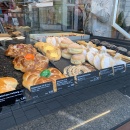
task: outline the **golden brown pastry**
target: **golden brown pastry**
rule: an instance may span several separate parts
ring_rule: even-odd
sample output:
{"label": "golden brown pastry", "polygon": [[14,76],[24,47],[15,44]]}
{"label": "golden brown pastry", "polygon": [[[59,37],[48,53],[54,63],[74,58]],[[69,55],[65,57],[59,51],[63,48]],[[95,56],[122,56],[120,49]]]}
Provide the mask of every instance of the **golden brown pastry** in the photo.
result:
{"label": "golden brown pastry", "polygon": [[9,46],[7,50],[5,51],[5,55],[8,56],[12,57],[23,56],[29,53],[34,54],[38,53],[37,52],[37,50],[30,44],[24,44],[20,43],[22,44],[11,45],[13,44],[9,45]]}
{"label": "golden brown pastry", "polygon": [[68,46],[68,52],[71,54],[81,54],[83,51],[83,47],[75,43],[74,43]]}
{"label": "golden brown pastry", "polygon": [[61,50],[57,47],[52,46],[51,44],[43,43],[44,42],[40,42],[38,43],[37,44],[36,42],[35,47],[49,58],[49,60],[56,61],[60,60],[61,56]]}
{"label": "golden brown pastry", "polygon": [[9,77],[1,77],[0,80],[0,94],[3,93],[15,90],[18,84],[17,80],[15,78]]}
{"label": "golden brown pastry", "polygon": [[45,70],[39,71],[32,71],[24,73],[23,78],[23,83],[22,83],[24,87],[28,89],[29,91],[30,89],[30,87],[35,85],[42,84],[47,82],[51,82],[52,80],[53,85],[53,89],[55,93],[57,90],[56,84],[56,80],[61,79],[66,77],[57,69],[55,68],[50,68]]}
{"label": "golden brown pastry", "polygon": [[77,41],[78,44],[85,46],[87,46],[87,42],[83,41]]}
{"label": "golden brown pastry", "polygon": [[19,56],[13,59],[15,60],[13,60],[14,68],[17,70],[19,70],[23,72],[35,70],[39,70],[46,69],[48,67],[49,59],[45,56],[41,55],[43,54],[38,53],[37,54],[33,55],[35,54],[28,54],[24,56]]}

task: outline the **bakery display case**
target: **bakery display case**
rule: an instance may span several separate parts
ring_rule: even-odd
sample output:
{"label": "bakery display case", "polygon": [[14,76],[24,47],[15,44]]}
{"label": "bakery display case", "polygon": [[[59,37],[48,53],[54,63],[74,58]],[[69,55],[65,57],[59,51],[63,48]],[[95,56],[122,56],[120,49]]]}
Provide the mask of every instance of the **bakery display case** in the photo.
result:
{"label": "bakery display case", "polygon": [[[35,9],[36,13],[37,13],[37,10],[43,11],[46,17],[43,21],[42,27],[46,27],[45,25],[51,26],[48,30],[51,32],[35,31],[28,31],[28,35],[25,36],[28,40],[16,42],[14,38],[9,41],[4,40],[6,45],[0,47],[0,62],[1,60],[0,69],[0,81],[1,85],[0,94],[0,107],[1,113],[0,123],[3,130],[23,123],[45,115],[62,109],[71,105],[93,98],[97,96],[114,90],[127,88],[130,83],[129,79],[130,71],[130,46],[128,40],[121,40],[110,38],[103,37],[99,36],[91,36],[87,34],[83,34],[83,31],[79,32],[76,26],[71,19],[73,18],[72,14],[75,1],[69,0],[65,8],[71,8],[68,10],[69,14],[65,16],[69,18],[67,26],[65,26],[69,28],[64,29],[59,32],[54,31],[58,26],[61,30],[61,22],[57,15],[53,16],[49,19],[47,17],[48,9],[46,8]],[[61,14],[60,9],[57,4],[54,9],[55,9],[57,13]],[[29,14],[27,12],[25,17],[26,23],[30,23],[30,20],[26,20]],[[6,121],[7,119],[10,123],[5,126],[1,122]],[[25,32],[18,26],[15,27],[19,28],[20,32]],[[13,30],[13,26],[9,26],[8,28]],[[56,19],[51,20],[52,17]],[[35,20],[37,18],[36,14]],[[39,27],[39,23],[37,27],[35,28]],[[77,30],[74,32],[75,28]],[[33,26],[31,29],[33,30]],[[63,30],[65,29],[65,33]]]}

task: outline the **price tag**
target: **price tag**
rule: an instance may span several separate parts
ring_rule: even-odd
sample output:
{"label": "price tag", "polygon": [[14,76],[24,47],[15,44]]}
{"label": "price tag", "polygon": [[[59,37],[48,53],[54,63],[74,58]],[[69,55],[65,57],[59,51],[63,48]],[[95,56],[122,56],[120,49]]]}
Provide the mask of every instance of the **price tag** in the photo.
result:
{"label": "price tag", "polygon": [[100,71],[96,71],[92,72],[83,74],[77,76],[77,82],[80,83],[87,84],[98,81],[99,79],[100,81],[99,72]]}
{"label": "price tag", "polygon": [[20,25],[19,24],[18,19],[16,18],[12,18],[13,24],[16,26]]}
{"label": "price tag", "polygon": [[130,63],[127,63],[126,66],[126,72],[130,73]]}
{"label": "price tag", "polygon": [[126,69],[124,64],[120,65],[114,66],[114,75],[118,75],[124,73]]}
{"label": "price tag", "polygon": [[17,90],[5,93],[0,95],[0,106],[3,106],[15,103],[16,101],[17,99],[17,101],[20,100],[18,101],[25,99],[24,96],[24,90],[22,89],[18,90]]}
{"label": "price tag", "polygon": [[69,78],[60,79],[56,81],[57,89],[60,90],[74,87],[75,85],[74,77],[67,77]]}
{"label": "price tag", "polygon": [[102,79],[114,76],[113,70],[111,66],[110,68],[108,68],[100,70],[100,72],[99,73]]}
{"label": "price tag", "polygon": [[41,95],[41,92],[43,96],[48,95],[54,93],[53,89],[53,85],[52,82],[47,82],[47,83],[36,85],[31,87],[31,91],[33,95],[34,92],[36,96],[37,93],[37,95]]}

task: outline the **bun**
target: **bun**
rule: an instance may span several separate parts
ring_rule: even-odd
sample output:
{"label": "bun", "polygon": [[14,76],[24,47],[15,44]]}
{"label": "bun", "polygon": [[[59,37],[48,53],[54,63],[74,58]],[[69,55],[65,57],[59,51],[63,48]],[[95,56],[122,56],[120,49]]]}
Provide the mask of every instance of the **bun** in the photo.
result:
{"label": "bun", "polygon": [[38,53],[37,52],[37,50],[30,44],[18,44],[14,45],[9,45],[8,49],[5,51],[5,55],[8,56],[12,57],[23,56],[29,53],[34,54]]}
{"label": "bun", "polygon": [[74,43],[68,46],[68,52],[72,54],[80,54],[84,51],[83,50],[82,46],[79,45],[75,43]]}
{"label": "bun", "polygon": [[3,77],[1,78],[0,79],[0,94],[3,93],[15,90],[18,84],[17,80],[15,78],[9,77]]}
{"label": "bun", "polygon": [[61,40],[60,43],[61,41],[60,46],[63,50],[64,49],[68,48],[68,46],[74,43],[74,42],[69,39],[70,38],[65,37],[61,37],[60,40]]}
{"label": "bun", "polygon": [[53,89],[55,93],[57,90],[56,84],[56,80],[63,78],[65,78],[65,77],[58,69],[54,68],[50,68],[48,69],[50,72],[50,76],[46,77],[44,77],[40,76],[40,75],[42,71],[32,71],[24,73],[23,78],[23,83],[22,83],[24,87],[28,89],[29,91],[30,89],[30,87],[35,85],[44,83],[49,82],[51,82],[52,80],[53,85]]}
{"label": "bun", "polygon": [[75,65],[81,64],[85,62],[85,56],[82,54],[75,54],[77,55],[73,55],[71,58],[71,63],[73,64],[77,64]]}
{"label": "bun", "polygon": [[62,57],[66,59],[71,59],[71,55],[72,56],[70,53],[69,54],[67,49],[63,49],[65,50],[62,50]]}
{"label": "bun", "polygon": [[[14,68],[17,70],[19,70],[23,72],[35,70],[39,70],[46,69],[48,67],[49,59],[41,54],[39,53],[38,53],[34,55],[30,54],[25,55],[27,56],[19,56],[13,59],[15,60],[13,60]],[[31,58],[27,55],[32,55]]]}

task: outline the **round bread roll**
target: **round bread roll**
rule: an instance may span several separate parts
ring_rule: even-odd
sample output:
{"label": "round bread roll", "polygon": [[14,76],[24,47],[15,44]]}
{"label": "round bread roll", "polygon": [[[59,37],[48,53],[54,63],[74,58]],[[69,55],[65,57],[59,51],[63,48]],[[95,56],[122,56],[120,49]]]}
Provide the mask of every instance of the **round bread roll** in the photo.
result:
{"label": "round bread roll", "polygon": [[71,58],[71,63],[74,64],[78,65],[84,63],[85,61],[85,56],[82,54],[75,54],[77,55],[73,55]]}
{"label": "round bread roll", "polygon": [[63,49],[65,50],[62,50],[62,57],[66,59],[71,59],[71,55],[72,56],[70,53],[69,54],[67,49]]}
{"label": "round bread roll", "polygon": [[0,80],[0,94],[3,93],[15,90],[18,84],[17,80],[15,78],[9,77],[1,77]]}
{"label": "round bread roll", "polygon": [[68,38],[66,37],[61,37],[60,40],[60,46],[63,50],[64,49],[68,48],[69,45],[75,43]]}
{"label": "round bread roll", "polygon": [[83,51],[83,47],[75,43],[74,43],[68,46],[68,52],[71,54],[81,54]]}

